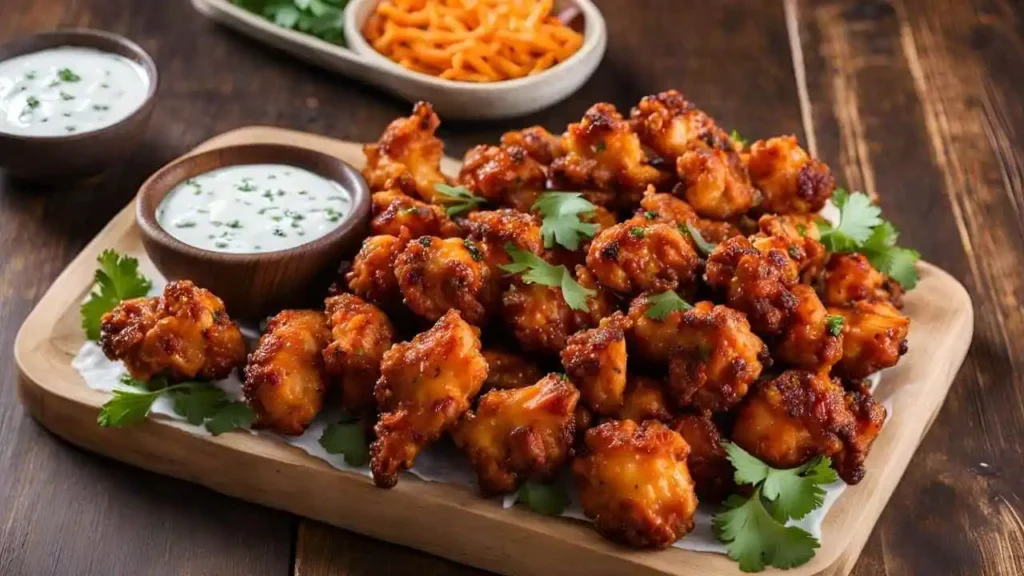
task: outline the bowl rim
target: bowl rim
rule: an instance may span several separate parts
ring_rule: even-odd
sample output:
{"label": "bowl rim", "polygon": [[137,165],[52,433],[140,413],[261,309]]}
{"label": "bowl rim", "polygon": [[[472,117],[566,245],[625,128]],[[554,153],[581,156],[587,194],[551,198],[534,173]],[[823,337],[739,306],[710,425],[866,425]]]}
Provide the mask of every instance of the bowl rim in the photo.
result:
{"label": "bowl rim", "polygon": [[[342,241],[369,218],[371,199],[369,187],[359,170],[338,157],[305,147],[272,143],[255,143],[224,146],[185,156],[162,167],[145,180],[136,194],[135,203],[136,223],[143,237],[159,244],[164,248],[195,259],[245,265],[286,259],[328,249]],[[156,211],[163,199],[176,187],[187,179],[210,171],[226,167],[269,162],[257,162],[246,160],[247,155],[260,153],[284,157],[274,162],[303,169],[339,184],[352,196],[352,208],[336,227],[323,236],[287,249],[262,252],[237,253],[221,252],[193,246],[174,237],[160,225],[156,218]],[[216,167],[192,172],[192,168],[204,158],[221,157],[229,154],[240,154],[231,161],[218,161]],[[349,177],[354,185],[354,190],[339,179],[338,175],[329,173],[320,166],[316,166],[314,160],[322,160]],[[182,171],[182,178],[169,178],[178,171]]]}
{"label": "bowl rim", "polygon": [[[372,8],[362,8],[381,0],[351,0],[345,8],[344,23],[346,48],[392,74],[441,89],[456,89],[461,91],[478,93],[504,89],[520,89],[530,87],[548,80],[553,73],[563,72],[571,67],[582,67],[590,53],[603,50],[607,33],[605,20],[599,8],[590,0],[568,0],[578,7],[584,20],[584,41],[578,50],[565,60],[538,74],[513,79],[490,82],[471,82],[445,79],[407,69],[381,53],[368,43],[362,33],[362,25],[372,13]],[[356,7],[366,12],[362,21],[356,22]]]}
{"label": "bowl rim", "polygon": [[[150,81],[146,96],[140,104],[131,113],[120,120],[105,127],[75,134],[56,136],[41,136],[16,134],[0,131],[0,137],[13,142],[36,143],[66,143],[101,137],[137,120],[148,112],[154,102],[159,86],[159,73],[154,60],[143,48],[129,38],[116,33],[88,28],[61,28],[22,36],[0,45],[0,63],[16,57],[62,46],[77,46],[112,52],[133,60],[144,69]],[[78,44],[84,38],[91,38],[105,45],[101,47],[90,44]]]}

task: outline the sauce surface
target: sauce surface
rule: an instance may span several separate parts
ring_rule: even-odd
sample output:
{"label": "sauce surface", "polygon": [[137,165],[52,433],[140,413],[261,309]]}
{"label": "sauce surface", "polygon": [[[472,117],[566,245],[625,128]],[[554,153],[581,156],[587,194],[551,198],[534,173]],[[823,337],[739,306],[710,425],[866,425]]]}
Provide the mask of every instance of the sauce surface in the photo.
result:
{"label": "sauce surface", "polygon": [[279,164],[252,164],[224,167],[192,178],[178,185],[167,194],[156,210],[156,220],[172,236],[189,245],[217,252],[236,253],[261,253],[293,248],[320,238],[336,228],[351,210],[352,200],[350,193],[338,183],[298,167]]}
{"label": "sauce surface", "polygon": [[127,117],[142,105],[149,90],[150,79],[144,68],[135,62],[120,55],[88,48],[66,46],[22,55],[0,62],[0,132],[19,135],[44,137],[63,136],[92,131],[112,125]]}

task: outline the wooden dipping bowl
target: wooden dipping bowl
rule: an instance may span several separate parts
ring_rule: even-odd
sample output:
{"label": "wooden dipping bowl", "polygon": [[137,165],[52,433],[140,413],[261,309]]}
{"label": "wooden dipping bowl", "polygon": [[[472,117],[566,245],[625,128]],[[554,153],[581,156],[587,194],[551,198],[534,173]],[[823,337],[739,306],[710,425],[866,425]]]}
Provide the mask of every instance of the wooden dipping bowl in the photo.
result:
{"label": "wooden dipping bowl", "polygon": [[[338,158],[305,148],[274,144],[250,144],[215,149],[182,158],[160,169],[141,185],[136,201],[136,217],[145,250],[156,267],[169,280],[187,279],[219,296],[225,303],[229,314],[238,318],[256,320],[290,307],[312,304],[324,296],[341,260],[356,252],[367,232],[370,212],[370,191],[359,171]],[[171,236],[156,220],[156,210],[166,195],[185,180],[216,169],[240,164],[285,164],[304,169],[340,184],[352,197],[352,209],[332,232],[299,246],[281,251],[244,254],[218,252],[191,246]]]}

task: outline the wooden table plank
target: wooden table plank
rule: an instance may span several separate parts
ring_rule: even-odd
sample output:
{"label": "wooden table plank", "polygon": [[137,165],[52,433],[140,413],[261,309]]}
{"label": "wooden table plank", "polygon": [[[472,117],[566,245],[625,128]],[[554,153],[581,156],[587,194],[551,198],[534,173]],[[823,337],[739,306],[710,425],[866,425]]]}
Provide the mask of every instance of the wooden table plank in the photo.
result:
{"label": "wooden table plank", "polygon": [[886,213],[903,232],[903,241],[962,280],[975,299],[976,323],[973,348],[931,432],[927,436],[866,547],[855,574],[1024,574],[1024,524],[1021,520],[1024,462],[1020,438],[1024,430],[1024,394],[1021,357],[1024,353],[1024,320],[1019,299],[1024,290],[1024,179],[1021,144],[1024,133],[1024,112],[1017,94],[1024,83],[1024,43],[1021,36],[1024,8],[1006,2],[905,0],[890,2],[800,1],[799,22],[808,68],[808,85],[821,156],[842,172],[851,187],[878,192]]}

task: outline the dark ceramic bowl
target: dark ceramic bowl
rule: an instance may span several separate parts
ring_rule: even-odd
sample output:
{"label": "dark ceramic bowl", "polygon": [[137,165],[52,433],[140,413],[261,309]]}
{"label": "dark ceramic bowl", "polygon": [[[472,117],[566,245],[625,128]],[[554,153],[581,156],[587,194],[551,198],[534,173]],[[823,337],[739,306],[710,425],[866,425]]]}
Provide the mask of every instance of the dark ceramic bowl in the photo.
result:
{"label": "dark ceramic bowl", "polygon": [[[358,250],[367,232],[370,213],[370,191],[359,171],[338,158],[309,149],[275,144],[252,144],[215,149],[182,158],[160,169],[141,186],[136,201],[136,216],[145,249],[157,269],[169,280],[189,279],[223,299],[230,314],[243,319],[256,320],[290,307],[321,304],[327,287],[341,261]],[[290,165],[302,168],[338,183],[352,195],[352,211],[327,235],[291,249],[263,253],[241,254],[217,252],[191,246],[174,238],[158,223],[155,214],[160,203],[169,192],[185,180],[226,166],[269,163]]]}
{"label": "dark ceramic bowl", "polygon": [[50,184],[98,175],[108,167],[127,156],[145,133],[154,103],[159,81],[156,67],[151,57],[135,43],[121,36],[107,32],[85,29],[70,29],[36,34],[14,40],[0,46],[0,61],[42,50],[64,46],[73,46],[91,48],[120,55],[134,61],[144,68],[150,79],[149,91],[143,103],[131,114],[115,124],[96,130],[64,136],[26,136],[0,132],[0,165],[14,178],[35,183]]}

